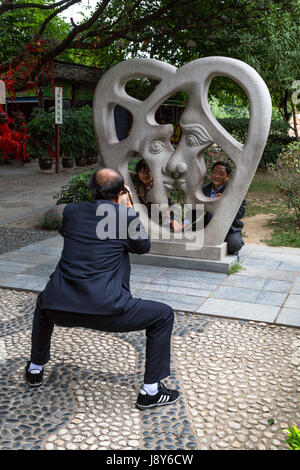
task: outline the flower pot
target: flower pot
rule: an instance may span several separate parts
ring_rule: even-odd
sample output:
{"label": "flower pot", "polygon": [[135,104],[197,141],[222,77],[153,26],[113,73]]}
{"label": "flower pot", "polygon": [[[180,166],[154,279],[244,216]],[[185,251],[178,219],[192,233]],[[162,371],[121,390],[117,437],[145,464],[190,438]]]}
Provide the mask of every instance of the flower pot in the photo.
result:
{"label": "flower pot", "polygon": [[62,158],[62,164],[63,168],[73,168],[74,164],[74,160],[71,158]]}
{"label": "flower pot", "polygon": [[39,158],[39,165],[41,170],[47,170],[51,169],[52,165],[52,160],[51,158],[47,159],[45,159]]}
{"label": "flower pot", "polygon": [[76,165],[80,167],[83,167],[87,165],[87,158],[85,157],[80,157],[76,158]]}

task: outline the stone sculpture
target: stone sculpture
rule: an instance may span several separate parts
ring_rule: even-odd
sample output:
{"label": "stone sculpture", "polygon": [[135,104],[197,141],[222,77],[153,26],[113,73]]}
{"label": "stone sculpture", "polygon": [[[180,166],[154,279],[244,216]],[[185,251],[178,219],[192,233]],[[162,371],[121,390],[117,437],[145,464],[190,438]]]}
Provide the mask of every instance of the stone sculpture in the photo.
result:
{"label": "stone sculpture", "polygon": [[[179,68],[163,62],[152,59],[133,59],[122,62],[110,69],[98,83],[94,96],[94,127],[100,150],[105,166],[117,169],[123,174],[126,184],[132,188],[135,203],[139,203],[131,181],[128,169],[128,162],[136,152],[144,158],[150,167],[153,177],[153,187],[149,195],[152,202],[166,208],[168,204],[167,190],[177,182],[186,195],[186,203],[201,204],[214,215],[204,231],[204,246],[200,253],[185,254],[186,256],[219,259],[226,254],[225,237],[252,180],[262,155],[267,139],[271,121],[272,105],[268,89],[263,80],[254,69],[242,61],[225,57],[208,57],[193,61]],[[250,104],[250,119],[247,139],[242,145],[222,127],[213,115],[208,102],[208,92],[211,81],[215,76],[223,76],[231,78],[245,91]],[[203,157],[203,152],[214,143],[222,148],[235,164],[235,171],[222,197],[215,199],[205,197],[202,191],[202,184],[206,174],[206,167]],[[179,90],[188,94],[188,103],[180,120],[182,135],[176,151],[170,141],[173,129],[171,124],[158,124],[155,119],[155,114],[160,105]],[[146,77],[160,81],[155,89],[143,102],[128,95],[125,90],[126,83],[132,79]],[[120,105],[128,110],[134,118],[130,135],[120,142],[116,135],[113,110],[116,105]],[[184,252],[177,247],[173,253],[184,257]],[[148,216],[142,211],[141,215],[142,221]],[[219,247],[218,251],[209,249],[214,247]]]}

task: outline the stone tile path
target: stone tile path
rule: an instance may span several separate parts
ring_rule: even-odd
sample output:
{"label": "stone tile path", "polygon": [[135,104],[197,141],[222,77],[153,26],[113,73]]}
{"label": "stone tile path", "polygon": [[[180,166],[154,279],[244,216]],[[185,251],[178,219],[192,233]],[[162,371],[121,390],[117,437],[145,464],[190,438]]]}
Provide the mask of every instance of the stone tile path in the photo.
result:
{"label": "stone tile path", "polygon": [[[132,265],[131,285],[133,296],[160,301],[170,304],[175,310],[222,317],[258,321],[300,327],[300,249],[292,248],[275,248],[258,245],[246,245],[241,252],[241,261],[242,269],[238,273],[231,275],[209,272],[191,270],[138,265]],[[35,292],[43,290],[58,261],[62,247],[62,236],[55,237],[28,245],[18,250],[5,253],[0,256],[0,287],[29,290]]]}
{"label": "stone tile path", "polygon": [[27,388],[22,376],[25,363],[29,358],[32,317],[37,293],[43,289],[60,256],[63,239],[55,237],[0,255],[0,449],[99,450],[181,450],[222,450],[271,450],[288,449],[284,429],[293,425],[300,427],[299,397],[300,387],[300,250],[246,244],[241,253],[243,269],[234,275],[138,265],[132,265],[131,285],[134,295],[170,303],[176,312],[172,348],[171,374],[164,384],[180,389],[181,399],[177,404],[141,412],[135,408],[136,395],[143,378],[145,355],[145,332],[114,334],[81,329],[55,327],[52,340],[51,359],[45,369],[45,382],[38,390]]}

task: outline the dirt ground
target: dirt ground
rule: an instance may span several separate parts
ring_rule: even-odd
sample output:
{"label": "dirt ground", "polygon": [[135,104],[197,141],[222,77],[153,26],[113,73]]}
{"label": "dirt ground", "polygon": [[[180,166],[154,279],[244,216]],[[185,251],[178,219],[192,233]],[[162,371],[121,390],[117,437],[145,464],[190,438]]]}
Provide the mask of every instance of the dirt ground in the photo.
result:
{"label": "dirt ground", "polygon": [[[90,167],[85,168],[61,169],[57,175],[54,170],[45,171],[41,172],[36,161],[23,167],[12,165],[0,165],[0,200],[5,200],[6,204],[19,193],[20,197],[19,201],[23,200],[21,194],[28,195],[32,194],[32,197],[38,197],[39,191],[47,186],[50,190],[49,202],[55,204],[55,200],[51,198],[56,194],[63,185],[67,184],[72,176],[90,168]],[[261,240],[269,238],[272,232],[272,228],[265,226],[273,216],[269,214],[258,214],[252,217],[243,217],[244,224],[243,237],[246,243],[266,244]],[[43,209],[42,211],[33,215],[28,215],[21,219],[6,224],[13,227],[20,227],[32,229],[39,229],[44,213]]]}
{"label": "dirt ground", "polygon": [[272,219],[273,215],[267,214],[258,214],[251,217],[247,217],[243,218],[244,227],[243,232],[243,238],[246,244],[247,243],[255,244],[268,245],[261,240],[269,239],[272,233],[272,229],[266,225],[270,219]]}

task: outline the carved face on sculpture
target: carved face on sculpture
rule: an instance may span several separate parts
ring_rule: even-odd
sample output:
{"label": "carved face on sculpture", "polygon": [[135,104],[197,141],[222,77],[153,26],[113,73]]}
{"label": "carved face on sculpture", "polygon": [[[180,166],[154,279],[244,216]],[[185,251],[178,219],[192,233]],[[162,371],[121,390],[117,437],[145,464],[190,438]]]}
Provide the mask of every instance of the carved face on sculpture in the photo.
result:
{"label": "carved face on sculpture", "polygon": [[[135,203],[139,202],[128,171],[128,162],[136,153],[145,159],[150,168],[153,179],[153,185],[149,193],[149,199],[154,203],[168,205],[168,190],[176,182],[186,194],[186,202],[209,205],[214,218],[205,229],[205,242],[215,244],[222,243],[252,180],[264,149],[270,125],[272,107],[269,92],[264,82],[254,69],[241,61],[225,57],[208,57],[191,62],[178,69],[172,65],[151,59],[133,59],[122,62],[108,71],[99,82],[94,95],[94,127],[100,150],[105,166],[119,170],[123,174],[126,184],[131,187]],[[214,117],[208,103],[208,92],[211,81],[216,76],[225,76],[235,81],[245,91],[250,103],[250,120],[247,141],[242,145],[224,129]],[[206,167],[202,153],[214,142],[226,152],[235,165],[235,173],[228,184],[228,188],[222,197],[211,199],[206,197],[201,190],[206,173]],[[159,125],[155,118],[156,111],[166,99],[179,91],[184,91],[188,96],[188,103],[180,120],[182,134],[176,151],[170,141],[173,131],[173,126],[168,124]],[[126,83],[132,79],[146,77],[160,81],[153,92],[143,102],[128,95],[125,90]],[[117,104],[131,112],[133,119],[131,131],[128,137],[121,141],[117,138],[115,126],[114,108]]]}
{"label": "carved face on sculpture", "polygon": [[186,195],[186,202],[191,203],[196,202],[199,197],[199,192],[202,192],[202,187],[207,171],[205,162],[203,158],[204,151],[212,144],[212,140],[204,127],[196,123],[188,122],[187,119],[182,119],[180,123],[182,131],[181,139],[176,149],[167,164],[166,171],[170,174],[176,174],[176,182]]}
{"label": "carved face on sculpture", "polygon": [[169,160],[174,153],[174,149],[170,142],[170,138],[173,130],[171,125],[155,125],[151,134],[143,139],[139,147],[138,153],[144,158],[147,163],[152,175],[152,187],[149,192],[148,195],[152,203],[168,205],[168,187],[173,185],[175,179],[170,175],[161,170],[166,167]]}

